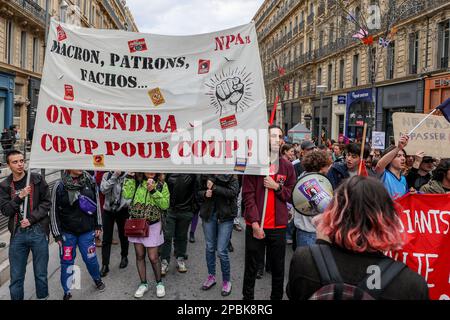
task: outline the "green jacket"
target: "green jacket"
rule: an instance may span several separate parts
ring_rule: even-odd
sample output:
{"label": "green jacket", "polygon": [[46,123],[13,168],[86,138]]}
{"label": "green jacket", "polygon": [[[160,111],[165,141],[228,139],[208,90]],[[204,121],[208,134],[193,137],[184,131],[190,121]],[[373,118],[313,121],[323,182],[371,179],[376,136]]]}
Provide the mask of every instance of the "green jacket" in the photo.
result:
{"label": "green jacket", "polygon": [[445,194],[446,192],[442,185],[442,182],[440,182],[435,180],[431,180],[426,184],[424,185],[420,188],[420,192],[435,194]]}
{"label": "green jacket", "polygon": [[134,199],[132,204],[137,204],[137,203],[156,206],[163,210],[167,210],[169,208],[170,198],[169,190],[167,184],[165,181],[161,191],[156,191],[152,193],[147,190],[147,180],[143,180],[140,185],[136,187],[137,183],[135,179],[130,178],[126,178],[124,183],[122,196],[126,199]]}

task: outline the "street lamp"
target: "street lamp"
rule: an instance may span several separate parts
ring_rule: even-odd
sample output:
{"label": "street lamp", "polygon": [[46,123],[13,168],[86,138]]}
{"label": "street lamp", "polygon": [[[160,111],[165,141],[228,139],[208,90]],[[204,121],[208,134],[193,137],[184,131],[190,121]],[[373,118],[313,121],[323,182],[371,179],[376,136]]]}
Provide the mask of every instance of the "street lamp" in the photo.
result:
{"label": "street lamp", "polygon": [[323,85],[318,85],[316,88],[316,93],[317,91],[320,95],[319,117],[319,145],[322,145],[322,111],[323,99],[323,95],[327,88],[327,86]]}

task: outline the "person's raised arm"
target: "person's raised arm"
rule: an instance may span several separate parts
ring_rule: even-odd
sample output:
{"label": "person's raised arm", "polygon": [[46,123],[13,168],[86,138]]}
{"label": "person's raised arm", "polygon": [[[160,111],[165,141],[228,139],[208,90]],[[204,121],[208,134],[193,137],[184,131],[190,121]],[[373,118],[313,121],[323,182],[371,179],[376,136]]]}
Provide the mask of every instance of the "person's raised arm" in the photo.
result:
{"label": "person's raised arm", "polygon": [[378,162],[376,166],[376,170],[377,174],[382,174],[385,170],[386,168],[392,161],[397,155],[399,151],[404,149],[408,143],[409,139],[409,136],[405,135],[403,135],[399,140],[398,145],[392,150],[383,156]]}

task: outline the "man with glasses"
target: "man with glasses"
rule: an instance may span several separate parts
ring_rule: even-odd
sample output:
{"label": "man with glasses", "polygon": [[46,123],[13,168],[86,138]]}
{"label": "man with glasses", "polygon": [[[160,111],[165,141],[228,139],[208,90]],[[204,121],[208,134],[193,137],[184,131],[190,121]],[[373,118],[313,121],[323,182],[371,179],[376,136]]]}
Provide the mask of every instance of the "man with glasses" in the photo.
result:
{"label": "man with glasses", "polygon": [[[24,155],[20,151],[12,150],[7,153],[6,158],[8,166],[12,173],[5,180],[0,183],[0,212],[9,218],[8,228],[11,233],[11,237],[9,249],[10,275],[10,294],[12,300],[24,300],[24,282],[29,252],[32,251],[34,276],[36,287],[36,294],[38,299],[46,299],[48,295],[48,284],[47,271],[49,256],[48,244],[49,226],[49,212],[51,205],[49,186],[40,174],[31,173],[30,182],[27,186],[27,174],[25,167]],[[25,201],[29,202],[25,213]]]}

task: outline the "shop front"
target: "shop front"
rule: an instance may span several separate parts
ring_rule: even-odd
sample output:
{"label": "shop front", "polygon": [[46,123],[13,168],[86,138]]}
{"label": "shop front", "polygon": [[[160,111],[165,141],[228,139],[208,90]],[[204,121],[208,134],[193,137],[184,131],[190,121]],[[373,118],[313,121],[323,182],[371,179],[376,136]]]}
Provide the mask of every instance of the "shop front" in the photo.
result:
{"label": "shop front", "polygon": [[354,91],[347,93],[346,110],[345,132],[345,136],[355,141],[361,141],[363,134],[364,123],[368,123],[367,130],[367,137],[371,137],[371,134],[374,118],[372,99],[372,89],[364,89],[362,90]]}
{"label": "shop front", "polygon": [[14,79],[15,79],[14,75],[9,74],[0,72],[0,132],[2,132],[4,128],[8,128],[13,122],[13,115],[14,93]]}
{"label": "shop front", "polygon": [[445,73],[447,74],[432,77],[425,79],[424,109],[424,112],[427,113],[433,109],[448,98],[450,98],[450,73]]}
{"label": "shop front", "polygon": [[377,131],[384,131],[386,138],[386,145],[388,146],[390,142],[394,139],[392,116],[395,112],[422,113],[424,109],[423,106],[423,81],[419,80],[410,82],[391,85],[377,88],[377,116],[376,127]]}
{"label": "shop front", "polygon": [[[322,103],[322,134],[325,139],[331,139],[331,119],[332,101],[331,97],[324,97]],[[321,102],[320,98],[312,101],[313,105],[313,128],[312,133],[314,137],[319,137],[320,110]]]}

